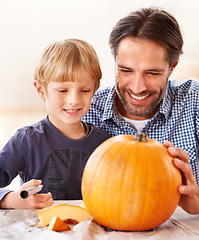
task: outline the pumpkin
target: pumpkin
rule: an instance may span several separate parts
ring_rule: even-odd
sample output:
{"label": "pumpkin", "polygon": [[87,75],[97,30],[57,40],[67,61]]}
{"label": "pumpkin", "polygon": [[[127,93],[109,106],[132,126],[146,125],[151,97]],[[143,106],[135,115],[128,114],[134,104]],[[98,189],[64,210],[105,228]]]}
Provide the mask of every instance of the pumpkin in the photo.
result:
{"label": "pumpkin", "polygon": [[182,183],[181,171],[174,166],[172,157],[168,152],[167,148],[159,142],[155,140],[147,138],[142,132],[139,136],[127,135],[121,135],[115,136],[107,140],[97,147],[88,160],[83,173],[82,182],[82,194],[85,205],[92,218],[99,224],[112,229],[127,231],[139,231],[152,229],[164,223],[172,214],[175,210],[178,204],[180,198],[180,194],[178,188]]}

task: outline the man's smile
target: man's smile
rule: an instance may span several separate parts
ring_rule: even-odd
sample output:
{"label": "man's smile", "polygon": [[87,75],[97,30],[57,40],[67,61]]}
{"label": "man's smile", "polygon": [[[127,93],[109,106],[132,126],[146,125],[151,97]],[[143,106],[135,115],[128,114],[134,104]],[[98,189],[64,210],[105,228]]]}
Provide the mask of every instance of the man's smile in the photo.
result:
{"label": "man's smile", "polygon": [[135,99],[140,101],[143,100],[147,99],[150,95],[151,94],[149,94],[142,96],[135,95],[128,92],[131,97]]}

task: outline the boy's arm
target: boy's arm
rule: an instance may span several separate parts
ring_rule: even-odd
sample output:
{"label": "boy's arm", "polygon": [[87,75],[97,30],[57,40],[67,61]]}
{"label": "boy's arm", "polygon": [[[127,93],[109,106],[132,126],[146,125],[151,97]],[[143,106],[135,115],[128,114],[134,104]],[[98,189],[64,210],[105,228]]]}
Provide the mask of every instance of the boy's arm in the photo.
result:
{"label": "boy's arm", "polygon": [[9,193],[12,191],[7,189],[1,188],[0,189],[0,208],[1,206],[1,202],[4,197]]}
{"label": "boy's arm", "polygon": [[[14,136],[13,135],[0,152],[0,188],[3,188],[9,185],[14,178],[19,174],[19,172],[23,173],[23,172],[26,168],[26,164],[25,160],[27,156],[27,151],[28,147],[26,142],[28,142],[25,137],[24,138],[25,133],[18,131],[17,131]],[[6,194],[5,190],[0,189],[0,201],[4,194]]]}
{"label": "boy's arm", "polygon": [[21,199],[20,193],[22,190],[32,186],[36,186],[42,183],[40,180],[32,180],[23,184],[21,188],[17,191],[10,191],[3,188],[6,186],[15,178],[19,172],[23,172],[26,168],[26,164],[25,160],[28,155],[27,150],[28,148],[27,142],[28,144],[27,136],[29,135],[21,131],[17,131],[16,133],[8,142],[0,152],[0,208],[6,208],[13,209],[11,208],[26,209],[33,209],[46,207],[52,205],[53,202],[51,193],[43,194],[35,194],[31,196],[26,199]]}
{"label": "boy's arm", "polygon": [[[43,194],[35,194],[25,199],[21,198],[20,194],[22,190],[23,190],[30,187],[39,185],[41,184],[41,180],[31,180],[31,181],[24,183],[21,188],[17,191],[9,192],[2,198],[0,202],[0,206],[1,208],[14,209],[38,209],[51,206],[53,203],[53,201],[51,193]],[[0,190],[1,192],[3,189]]]}

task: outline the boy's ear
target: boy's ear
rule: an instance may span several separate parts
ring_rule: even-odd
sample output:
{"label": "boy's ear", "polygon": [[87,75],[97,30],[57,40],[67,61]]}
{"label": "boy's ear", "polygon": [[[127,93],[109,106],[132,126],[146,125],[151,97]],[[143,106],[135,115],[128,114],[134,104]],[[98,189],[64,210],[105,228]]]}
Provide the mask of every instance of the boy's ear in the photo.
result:
{"label": "boy's ear", "polygon": [[45,100],[46,99],[45,90],[44,92],[44,87],[37,83],[39,82],[35,81],[34,82],[34,86],[38,94],[42,100]]}

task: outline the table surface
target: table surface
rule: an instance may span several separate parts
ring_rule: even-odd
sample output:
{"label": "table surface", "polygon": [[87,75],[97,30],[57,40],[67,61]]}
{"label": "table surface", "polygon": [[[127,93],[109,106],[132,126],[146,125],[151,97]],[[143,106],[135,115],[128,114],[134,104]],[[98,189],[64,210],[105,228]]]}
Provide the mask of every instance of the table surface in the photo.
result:
{"label": "table surface", "polygon": [[[185,240],[199,239],[199,215],[191,215],[182,210],[180,207],[177,207],[174,213],[169,220],[168,220],[160,226],[150,231],[134,232],[108,231],[94,222],[91,218],[80,223],[74,226],[71,231],[63,232],[60,233],[51,231],[46,227],[40,227],[38,215],[39,210],[0,210],[0,239],[29,240],[35,239],[38,240],[42,239],[55,240],[69,240],[73,239],[84,240],[115,240],[142,239],[159,240],[164,239]],[[79,205],[81,201],[66,201],[62,202],[56,201],[55,204],[62,203],[66,203],[74,205]]]}

